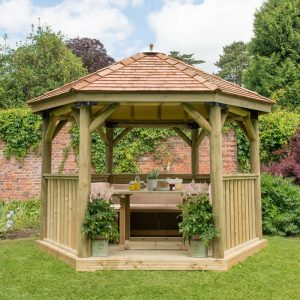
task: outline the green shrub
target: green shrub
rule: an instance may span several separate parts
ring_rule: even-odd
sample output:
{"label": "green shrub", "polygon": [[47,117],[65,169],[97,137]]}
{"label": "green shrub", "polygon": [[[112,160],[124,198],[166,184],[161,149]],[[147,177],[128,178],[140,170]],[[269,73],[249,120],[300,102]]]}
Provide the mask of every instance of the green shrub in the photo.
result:
{"label": "green shrub", "polygon": [[300,187],[292,183],[292,180],[274,176],[264,173],[261,178],[262,203],[263,221],[263,232],[266,234],[286,236],[300,235]]}
{"label": "green shrub", "polygon": [[11,230],[34,229],[38,229],[40,225],[40,220],[41,202],[38,198],[33,200],[21,201],[15,201],[11,200],[4,202],[0,200],[0,228],[4,226],[6,222],[6,216],[12,211],[14,212],[14,216],[10,219],[14,222]]}
{"label": "green shrub", "polygon": [[[279,161],[282,157],[281,153],[275,153],[285,146],[290,138],[295,132],[300,122],[300,114],[284,111],[277,111],[272,113],[264,115],[259,118],[260,138],[260,154],[261,160],[265,165],[269,165],[270,163]],[[235,130],[237,141],[237,153],[240,171],[249,171],[250,167],[249,158],[249,142],[244,133],[236,124],[233,123],[225,126],[227,127],[231,127]]]}

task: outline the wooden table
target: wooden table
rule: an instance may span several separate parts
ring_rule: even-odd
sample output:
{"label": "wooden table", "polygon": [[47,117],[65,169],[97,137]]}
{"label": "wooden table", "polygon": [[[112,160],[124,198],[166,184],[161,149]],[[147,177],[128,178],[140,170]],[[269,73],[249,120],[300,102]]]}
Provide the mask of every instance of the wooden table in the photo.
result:
{"label": "wooden table", "polygon": [[119,248],[120,250],[124,250],[126,249],[125,245],[125,241],[129,242],[130,236],[130,196],[132,195],[159,194],[173,194],[173,195],[177,194],[182,195],[184,191],[150,191],[146,189],[141,190],[137,191],[131,191],[127,189],[123,190],[115,190],[112,195],[120,199],[119,225],[120,237],[119,244]]}

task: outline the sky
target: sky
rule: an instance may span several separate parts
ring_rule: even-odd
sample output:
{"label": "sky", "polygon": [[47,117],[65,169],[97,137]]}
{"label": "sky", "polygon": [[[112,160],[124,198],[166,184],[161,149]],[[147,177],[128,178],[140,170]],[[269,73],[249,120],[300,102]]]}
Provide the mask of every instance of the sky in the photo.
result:
{"label": "sky", "polygon": [[222,53],[223,47],[235,41],[249,41],[253,35],[253,24],[255,11],[260,8],[264,0],[0,0],[0,37],[8,33],[8,42],[12,47],[19,41],[24,40],[31,30],[31,24],[48,24],[55,31],[61,31],[67,38],[86,37],[99,39],[104,45],[109,55],[118,60],[142,51],[149,50],[149,43],[154,43],[154,51],[168,53],[173,50],[177,50],[183,53],[194,53],[194,57],[206,61],[199,67],[208,72],[216,72],[217,68],[214,64]]}

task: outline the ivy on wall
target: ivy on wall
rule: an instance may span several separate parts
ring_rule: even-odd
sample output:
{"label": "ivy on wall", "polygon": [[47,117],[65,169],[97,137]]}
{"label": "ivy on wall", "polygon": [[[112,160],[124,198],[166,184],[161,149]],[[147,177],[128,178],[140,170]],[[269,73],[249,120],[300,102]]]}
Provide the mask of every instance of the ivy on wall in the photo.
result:
{"label": "ivy on wall", "polygon": [[36,150],[40,144],[41,136],[41,129],[42,121],[40,117],[31,113],[30,109],[24,109],[18,108],[16,109],[0,110],[0,140],[5,142],[4,155],[8,158],[14,156],[19,159],[21,159],[25,157],[29,150]]}
{"label": "ivy on wall", "polygon": [[[176,134],[173,130],[161,129],[132,129],[114,148],[114,153],[113,157],[114,165],[114,173],[130,173],[138,172],[137,160],[145,153],[154,151],[157,145],[163,140],[171,136],[175,136]],[[97,173],[101,173],[104,172],[105,166],[105,146],[101,138],[97,132],[92,133],[92,164],[95,168]],[[72,145],[78,155],[79,137],[79,132],[77,126],[73,126],[71,130],[72,141]],[[116,137],[123,129],[116,128],[113,136]]]}

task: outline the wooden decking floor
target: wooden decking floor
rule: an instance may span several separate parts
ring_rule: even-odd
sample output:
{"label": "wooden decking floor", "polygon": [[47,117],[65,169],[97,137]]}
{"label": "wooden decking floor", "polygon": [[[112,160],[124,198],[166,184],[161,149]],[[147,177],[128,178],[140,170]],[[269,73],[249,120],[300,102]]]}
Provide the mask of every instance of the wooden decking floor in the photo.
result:
{"label": "wooden decking floor", "polygon": [[205,258],[197,258],[191,257],[188,251],[178,250],[126,250],[120,251],[117,245],[109,245],[109,257],[100,257],[78,258],[77,255],[50,243],[46,241],[37,241],[41,248],[54,255],[72,266],[79,271],[114,270],[205,270],[224,271],[228,270],[234,265],[238,263],[267,246],[267,241],[255,239],[226,252],[224,259],[216,259],[211,257]]}

